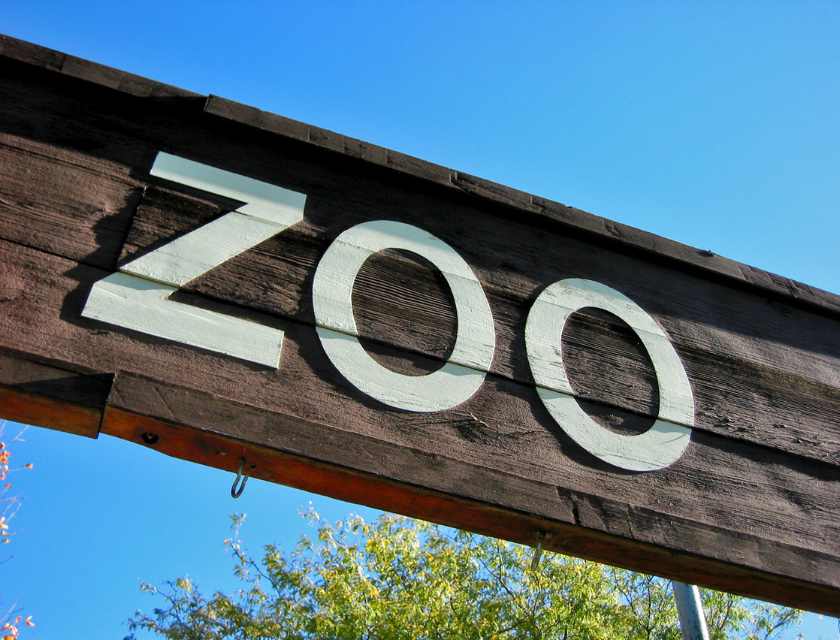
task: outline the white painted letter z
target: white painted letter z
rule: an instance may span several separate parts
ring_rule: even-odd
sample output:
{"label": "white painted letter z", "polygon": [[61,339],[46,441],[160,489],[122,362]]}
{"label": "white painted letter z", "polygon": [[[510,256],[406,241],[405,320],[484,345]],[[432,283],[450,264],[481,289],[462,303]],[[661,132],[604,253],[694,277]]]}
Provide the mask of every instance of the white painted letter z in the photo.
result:
{"label": "white painted letter z", "polygon": [[237,209],[121,267],[119,271],[95,283],[83,311],[83,316],[186,344],[272,367],[278,367],[283,337],[283,331],[219,313],[168,300],[169,296],[189,281],[288,228],[303,219],[305,195],[240,175],[160,152],[154,162],[151,175],[247,203]]}

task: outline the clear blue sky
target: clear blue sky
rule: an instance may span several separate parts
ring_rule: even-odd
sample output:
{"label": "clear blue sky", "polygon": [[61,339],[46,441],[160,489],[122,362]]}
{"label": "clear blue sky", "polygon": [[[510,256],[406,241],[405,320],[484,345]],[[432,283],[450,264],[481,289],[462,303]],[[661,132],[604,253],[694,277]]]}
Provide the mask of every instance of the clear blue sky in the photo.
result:
{"label": "clear blue sky", "polygon": [[[215,94],[374,143],[564,203],[837,293],[840,287],[840,2],[523,2],[179,2],[93,2],[0,0],[1,33],[194,91]],[[7,604],[16,597],[35,618],[39,638],[120,638],[128,631],[122,622],[138,608],[150,611],[155,601],[139,592],[140,579],[156,584],[188,573],[208,590],[234,587],[222,545],[233,510],[248,513],[243,539],[254,550],[272,540],[290,547],[302,527],[296,508],[310,502],[330,520],[362,509],[252,480],[239,502],[229,499],[230,474],[191,465],[105,437],[95,441],[32,428],[14,454],[17,462],[34,462],[34,469],[17,475],[16,486],[28,497],[16,522],[21,532],[7,549],[17,556],[0,567],[0,589]],[[803,628],[806,638],[838,638],[837,622],[813,619]]]}

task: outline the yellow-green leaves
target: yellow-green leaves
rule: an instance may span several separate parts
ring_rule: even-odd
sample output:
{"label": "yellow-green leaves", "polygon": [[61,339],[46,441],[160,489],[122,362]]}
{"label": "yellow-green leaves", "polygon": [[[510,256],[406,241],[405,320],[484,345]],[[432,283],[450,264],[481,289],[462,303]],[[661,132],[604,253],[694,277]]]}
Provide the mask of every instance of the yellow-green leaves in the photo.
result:
{"label": "yellow-green leaves", "polygon": [[[147,586],[147,590],[167,601],[152,617],[140,614],[128,622],[132,630],[145,629],[175,640],[268,638],[358,640],[679,640],[680,635],[670,582],[555,554],[545,554],[536,572],[530,569],[532,549],[400,517],[384,515],[370,524],[355,516],[331,525],[311,511],[302,514],[315,531],[288,554],[275,545],[266,545],[261,562],[248,555],[238,537],[243,518],[234,515],[234,536],[226,541],[244,588],[231,595],[217,593],[208,599],[186,577],[169,584],[165,594]],[[729,594],[704,593],[712,638],[773,638],[798,617],[798,612],[747,601]]]}

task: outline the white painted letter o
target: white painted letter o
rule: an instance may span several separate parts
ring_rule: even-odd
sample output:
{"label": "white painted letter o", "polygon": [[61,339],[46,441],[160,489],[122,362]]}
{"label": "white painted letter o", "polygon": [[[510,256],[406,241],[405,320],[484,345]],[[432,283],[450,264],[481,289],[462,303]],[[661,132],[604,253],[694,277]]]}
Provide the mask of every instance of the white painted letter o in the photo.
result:
{"label": "white painted letter o", "polygon": [[[469,266],[454,249],[436,237],[414,226],[397,222],[380,220],[359,224],[341,233],[325,252],[316,269],[313,285],[313,303],[319,338],[330,360],[343,376],[361,391],[390,406],[417,412],[431,412],[449,409],[466,401],[477,391],[492,363],[495,347],[495,328],[489,304],[479,281]],[[357,274],[364,263],[372,254],[387,249],[402,249],[418,254],[432,263],[440,270],[451,290],[455,303],[458,327],[454,348],[447,362],[435,372],[420,376],[409,376],[392,371],[376,362],[360,344],[352,308],[352,291]]]}
{"label": "white painted letter o", "polygon": [[[669,466],[682,455],[689,443],[694,420],[694,400],[687,374],[672,344],[662,329],[641,307],[619,292],[595,281],[580,279],[567,279],[552,284],[539,295],[529,313],[526,325],[526,346],[530,365],[540,397],[552,416],[570,437],[592,454],[614,466],[633,471],[653,471]],[[639,435],[621,435],[601,427],[582,410],[575,397],[562,360],[561,342],[563,330],[570,315],[584,306],[607,310],[625,321],[638,335],[651,358],[657,377],[660,399],[658,418],[649,430]]]}

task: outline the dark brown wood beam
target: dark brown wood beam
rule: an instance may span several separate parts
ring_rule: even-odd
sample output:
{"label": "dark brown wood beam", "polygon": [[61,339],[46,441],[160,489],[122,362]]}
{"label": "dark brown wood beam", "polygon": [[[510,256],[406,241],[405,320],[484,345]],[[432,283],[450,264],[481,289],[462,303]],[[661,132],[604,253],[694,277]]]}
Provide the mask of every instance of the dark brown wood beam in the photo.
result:
{"label": "dark brown wood beam", "polygon": [[[547,548],[672,578],[836,615],[840,610],[840,297],[544,199],[216,97],[201,96],[0,36],[0,416],[96,438],[100,431],[191,461],[234,471],[243,456],[256,477],[528,544],[545,531]],[[408,411],[377,400],[343,376],[318,339],[313,287],[316,272],[340,233],[377,219],[410,225],[447,243],[478,280],[493,316],[494,356],[480,389],[460,404],[428,412]],[[685,371],[694,405],[690,443],[672,465],[642,474],[609,463],[589,452],[549,413],[536,387],[524,328],[538,297],[554,282],[571,278],[591,280],[627,295],[660,328]],[[302,220],[185,283],[167,300],[284,332],[278,366],[245,360],[82,314],[96,282],[240,207],[243,202],[149,174],[163,152],[306,195]],[[352,314],[367,353],[386,369],[411,376],[434,372],[451,358],[459,325],[454,293],[437,267],[415,253],[388,249],[366,259],[352,288]],[[577,403],[606,431],[635,435],[649,429],[663,404],[653,360],[635,330],[618,317],[589,306],[572,315],[554,353],[563,361]]]}

